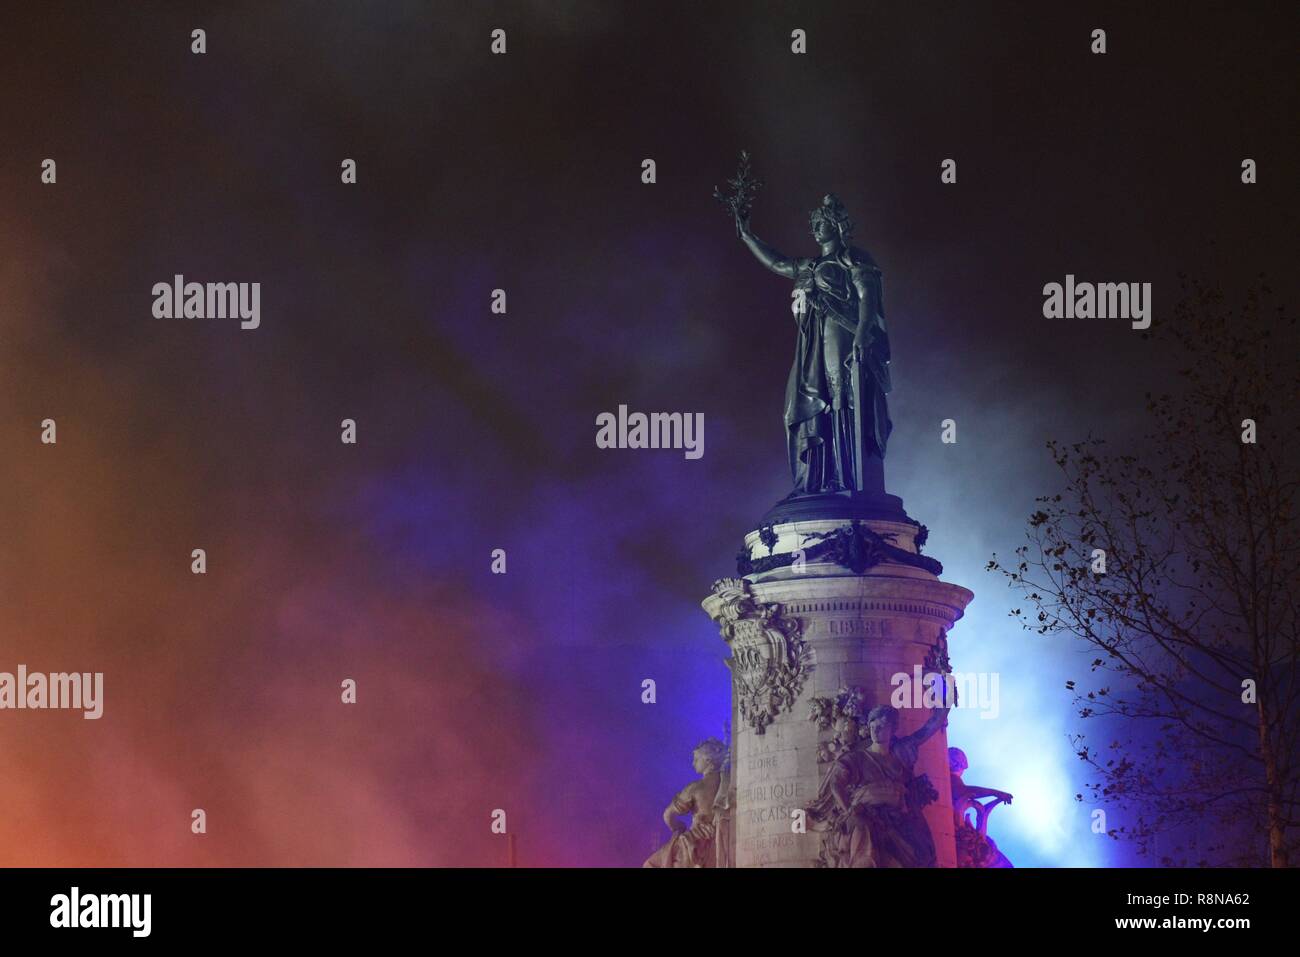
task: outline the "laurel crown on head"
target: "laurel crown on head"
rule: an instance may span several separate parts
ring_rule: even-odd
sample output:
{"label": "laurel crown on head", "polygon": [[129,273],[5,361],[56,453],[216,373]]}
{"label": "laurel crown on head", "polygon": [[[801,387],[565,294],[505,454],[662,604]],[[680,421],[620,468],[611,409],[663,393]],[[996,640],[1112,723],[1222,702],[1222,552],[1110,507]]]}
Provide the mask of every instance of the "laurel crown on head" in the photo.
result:
{"label": "laurel crown on head", "polygon": [[824,198],[821,205],[810,213],[810,226],[814,227],[820,222],[825,222],[836,229],[841,239],[847,241],[854,229],[854,225],[848,215],[845,207],[834,194],[827,193]]}

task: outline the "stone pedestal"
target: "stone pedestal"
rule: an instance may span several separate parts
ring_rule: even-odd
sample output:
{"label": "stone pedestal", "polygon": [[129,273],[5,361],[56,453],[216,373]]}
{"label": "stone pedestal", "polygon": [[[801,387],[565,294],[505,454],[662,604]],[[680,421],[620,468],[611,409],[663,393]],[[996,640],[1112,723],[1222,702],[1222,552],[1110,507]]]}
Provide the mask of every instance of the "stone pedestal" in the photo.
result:
{"label": "stone pedestal", "polygon": [[[731,859],[737,867],[816,867],[822,845],[819,832],[793,833],[791,810],[805,808],[815,798],[829,764],[825,749],[836,733],[810,719],[815,698],[833,698],[841,688],[862,688],[868,707],[891,703],[899,673],[912,679],[918,672],[947,671],[946,634],[974,596],[969,590],[940,580],[941,566],[919,553],[925,530],[899,512],[891,518],[840,518],[782,521],[750,532],[739,559],[741,576],[720,580],[703,603],[729,647],[733,686],[731,805]],[[935,841],[938,866],[956,866],[945,731],[940,730],[921,747],[914,773],[927,775],[939,797],[923,811]],[[916,731],[934,711],[912,706],[901,708],[900,736]]]}

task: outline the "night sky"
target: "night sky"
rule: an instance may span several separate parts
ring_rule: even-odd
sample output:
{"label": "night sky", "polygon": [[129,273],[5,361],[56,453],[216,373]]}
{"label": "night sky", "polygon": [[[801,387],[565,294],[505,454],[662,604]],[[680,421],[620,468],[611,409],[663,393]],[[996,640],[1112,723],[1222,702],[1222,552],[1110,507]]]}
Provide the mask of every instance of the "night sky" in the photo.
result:
{"label": "night sky", "polygon": [[[1170,359],[1121,320],[1045,320],[1042,285],[1065,279],[1153,283],[1154,323],[1171,317],[1181,273],[1241,291],[1262,271],[1283,300],[1296,303],[1296,27],[1289,5],[1071,5],[1069,10],[966,4],[383,3],[240,4],[6,5],[0,29],[0,670],[104,671],[105,714],[0,711],[0,865],[487,865],[506,860],[489,815],[506,809],[523,865],[638,865],[664,836],[659,813],[691,775],[690,748],[722,730],[729,710],[725,647],[698,603],[733,566],[742,536],[789,487],[780,410],[795,338],[787,283],[752,260],[712,195],[747,148],[765,185],[752,214],[756,234],[788,255],[814,255],[807,211],[835,191],[882,270],[893,357],[888,487],[931,532],[926,551],[977,598],[950,636],[955,668],[1001,674],[1001,717],[955,713],[949,739],[970,755],[969,782],[1011,790],[1017,801],[992,817],[991,833],[1017,865],[1121,863],[1128,852],[1088,830],[1069,691],[1085,651],[1023,632],[1007,615],[1015,598],[984,564],[1020,545],[1035,496],[1057,490],[1046,439],[1130,439],[1141,429],[1141,394],[1168,376]],[[153,318],[151,287],[180,273],[195,281],[260,281],[262,324]],[[618,409],[704,413],[705,455],[596,448],[595,417]],[[208,834],[190,834],[190,809],[207,810]],[[358,444],[340,443],[340,419],[357,420]],[[339,683],[357,680],[358,704],[340,704]],[[57,446],[39,442],[44,418],[57,420]],[[209,573],[190,574],[190,550],[202,547]],[[958,183],[939,182],[943,159],[957,159]],[[495,27],[507,30],[507,55],[488,50]],[[339,182],[344,158],[357,160],[357,185]],[[1107,30],[1107,54],[1090,53],[1092,29]],[[790,53],[794,28],[807,30],[808,54]],[[490,573],[494,548],[507,550],[508,574]],[[192,29],[207,30],[207,53],[190,53]],[[507,290],[507,315],[489,311],[495,288]],[[657,681],[658,703],[641,703],[642,679]],[[40,182],[44,158],[57,160],[57,184]],[[1258,184],[1240,182],[1246,157],[1258,162]],[[958,422],[957,444],[939,442],[946,418]],[[657,183],[641,183],[643,159],[656,160]]]}

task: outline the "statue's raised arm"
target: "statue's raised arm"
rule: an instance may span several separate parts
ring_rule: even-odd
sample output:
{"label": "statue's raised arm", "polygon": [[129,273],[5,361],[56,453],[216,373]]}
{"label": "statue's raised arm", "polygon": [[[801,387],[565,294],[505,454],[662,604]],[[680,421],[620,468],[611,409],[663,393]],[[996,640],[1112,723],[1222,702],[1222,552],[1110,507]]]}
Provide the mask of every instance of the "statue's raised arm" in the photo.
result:
{"label": "statue's raised arm", "polygon": [[920,728],[907,737],[918,747],[930,738],[939,730],[947,725],[949,708],[944,707],[933,708],[930,715]]}
{"label": "statue's raised arm", "polygon": [[737,227],[740,238],[758,261],[771,271],[787,279],[795,279],[795,265],[793,260],[771,247],[756,236],[750,227],[747,219],[742,219],[737,216]]}
{"label": "statue's raised arm", "polygon": [[715,187],[714,197],[732,213],[737,234],[754,255],[766,268],[788,279],[795,278],[795,267],[793,261],[758,238],[753,232],[749,224],[750,212],[755,196],[763,183],[753,175],[749,154],[742,150],[738,172],[726,182],[731,192],[725,193]]}

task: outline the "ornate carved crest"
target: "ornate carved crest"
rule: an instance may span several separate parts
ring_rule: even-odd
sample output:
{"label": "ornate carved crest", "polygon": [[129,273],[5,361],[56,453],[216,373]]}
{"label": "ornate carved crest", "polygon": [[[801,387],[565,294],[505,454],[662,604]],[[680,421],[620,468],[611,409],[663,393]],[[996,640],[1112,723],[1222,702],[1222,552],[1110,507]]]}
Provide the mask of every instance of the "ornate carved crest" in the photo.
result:
{"label": "ornate carved crest", "polygon": [[945,630],[941,629],[935,643],[928,652],[923,663],[923,668],[927,674],[937,674],[944,677],[943,690],[945,707],[957,707],[957,688],[946,678],[952,671],[948,653],[948,644]]}
{"label": "ornate carved crest", "polygon": [[951,673],[951,666],[948,654],[948,644],[946,634],[946,629],[940,629],[938,637],[934,645],[929,650],[923,662],[924,669],[928,672],[935,672],[945,675]]}
{"label": "ornate carved crest", "polygon": [[767,725],[779,714],[792,708],[812,667],[811,654],[800,634],[801,626],[797,619],[783,617],[780,603],[761,602],[752,592],[750,583],[746,579],[726,578],[715,583],[713,593],[720,601],[712,614],[732,655],[726,662],[733,675],[734,692],[741,717],[759,734],[764,734]]}

